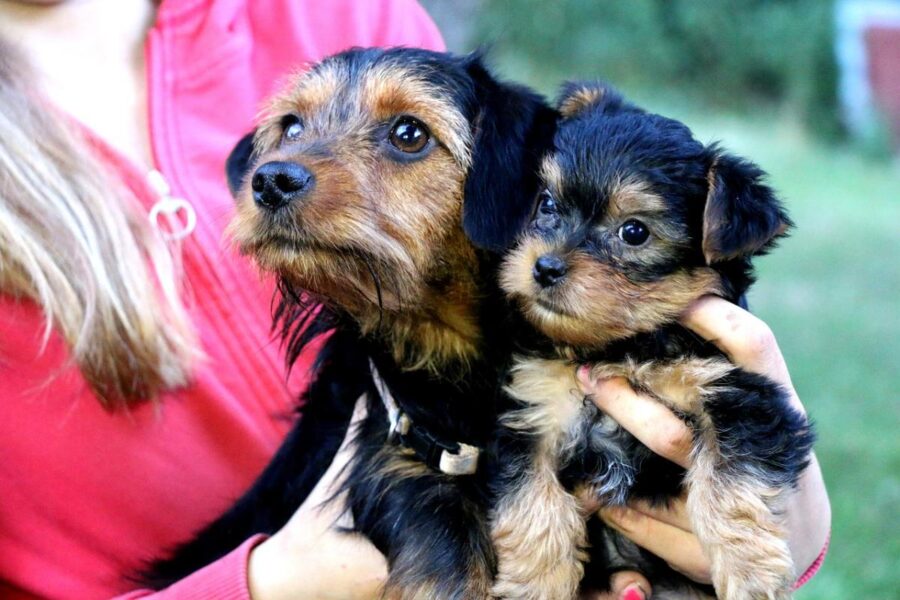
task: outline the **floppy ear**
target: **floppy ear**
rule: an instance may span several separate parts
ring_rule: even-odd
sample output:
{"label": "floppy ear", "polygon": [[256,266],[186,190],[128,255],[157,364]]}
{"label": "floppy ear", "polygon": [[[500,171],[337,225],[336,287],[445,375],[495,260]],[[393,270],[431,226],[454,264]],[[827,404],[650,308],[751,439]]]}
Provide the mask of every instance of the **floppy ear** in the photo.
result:
{"label": "floppy ear", "polygon": [[623,98],[612,86],[600,81],[570,81],[563,84],[558,95],[557,106],[562,117],[567,118],[573,117],[590,108],[603,106],[603,112],[617,112],[624,109],[639,110],[634,106],[626,102]]}
{"label": "floppy ear", "polygon": [[226,159],[225,168],[228,185],[232,195],[236,197],[254,161],[253,150],[254,152],[253,141],[256,131],[256,129],[242,137]]}
{"label": "floppy ear", "polygon": [[500,252],[510,247],[519,233],[523,230],[531,211],[538,186],[538,167],[540,159],[551,146],[557,115],[537,93],[523,86],[498,82],[484,67],[478,56],[468,58],[466,68],[475,85],[477,102],[471,165],[466,179],[463,212],[463,228],[470,240],[480,248]]}
{"label": "floppy ear", "polygon": [[765,253],[774,243],[776,239],[784,235],[792,223],[771,188],[761,182],[765,173],[751,162],[725,154],[719,154],[713,147],[713,157],[707,176],[709,187],[703,217],[703,239],[702,248],[707,264]]}

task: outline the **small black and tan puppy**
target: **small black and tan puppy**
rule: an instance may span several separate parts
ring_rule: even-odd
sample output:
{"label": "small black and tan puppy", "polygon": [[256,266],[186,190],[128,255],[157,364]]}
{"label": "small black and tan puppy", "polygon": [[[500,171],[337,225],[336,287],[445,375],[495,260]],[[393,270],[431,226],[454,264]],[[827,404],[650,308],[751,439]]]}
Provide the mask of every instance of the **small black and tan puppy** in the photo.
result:
{"label": "small black and tan puppy", "polygon": [[330,330],[298,423],[261,477],[231,510],[168,559],[152,567],[148,583],[160,588],[215,560],[255,533],[274,533],[288,521],[329,466],[346,431],[356,400],[364,395],[368,413],[354,439],[355,448],[344,490],[355,530],[367,536],[386,555],[390,569],[385,596],[427,600],[488,598],[496,566],[487,522],[492,468],[478,455],[491,441],[499,412],[509,408],[501,389],[512,354],[505,324],[510,316],[496,278],[501,255],[527,220],[537,188],[539,158],[549,149],[558,114],[527,88],[498,82],[484,67],[479,57],[399,49],[355,49],[326,59],[301,75],[272,103],[252,142],[241,143],[228,161],[239,213],[230,230],[243,251],[280,278],[284,299],[277,313],[293,357],[317,335]]}
{"label": "small black and tan puppy", "polygon": [[[541,164],[543,190],[536,199],[532,220],[505,262],[501,284],[530,322],[556,344],[555,357],[523,357],[514,368],[509,391],[521,406],[503,418],[507,429],[504,473],[492,523],[499,568],[494,591],[500,597],[544,599],[574,598],[586,559],[597,569],[639,568],[650,576],[655,598],[706,597],[704,591],[645,554],[616,533],[597,524],[590,538],[578,497],[615,505],[638,497],[660,502],[689,488],[688,509],[695,531],[712,563],[713,582],[718,597],[730,600],[789,598],[796,577],[778,509],[808,462],[813,437],[808,420],[791,406],[785,392],[767,378],[735,367],[716,349],[678,325],[677,318],[691,302],[705,294],[717,294],[736,303],[753,281],[751,257],[766,252],[791,224],[771,189],[761,182],[763,173],[753,164],[696,141],[685,124],[642,111],[602,85],[571,84],[564,91],[554,149]],[[693,462],[686,473],[656,456],[576,392],[575,363],[594,363],[593,376],[623,376],[636,388],[652,394],[682,417],[694,430]]]}

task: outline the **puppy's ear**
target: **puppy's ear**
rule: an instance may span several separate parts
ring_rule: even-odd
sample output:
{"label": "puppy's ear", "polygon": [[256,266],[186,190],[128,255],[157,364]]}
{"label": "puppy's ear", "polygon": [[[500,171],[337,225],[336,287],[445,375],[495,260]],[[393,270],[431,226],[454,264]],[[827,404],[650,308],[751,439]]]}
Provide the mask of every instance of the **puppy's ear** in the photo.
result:
{"label": "puppy's ear", "polygon": [[793,225],[771,188],[761,182],[766,174],[751,162],[726,154],[720,154],[716,148],[712,148],[711,163],[707,176],[709,187],[703,217],[703,237],[702,248],[707,264],[764,253]]}
{"label": "puppy's ear", "polygon": [[232,195],[236,197],[254,161],[254,151],[253,142],[256,131],[255,130],[242,137],[226,159],[225,168],[228,185]]}
{"label": "puppy's ear", "polygon": [[510,247],[527,222],[538,187],[538,165],[541,158],[551,146],[557,115],[537,93],[523,86],[498,82],[485,68],[479,56],[467,57],[465,67],[474,84],[477,104],[474,119],[474,134],[471,164],[466,180],[463,210],[463,229],[474,245],[500,253]]}
{"label": "puppy's ear", "polygon": [[558,95],[557,106],[559,111],[563,118],[570,118],[576,116],[589,109],[601,109],[605,113],[611,113],[623,110],[631,110],[640,111],[635,106],[626,102],[621,95],[612,86],[600,81],[570,81],[563,84]]}

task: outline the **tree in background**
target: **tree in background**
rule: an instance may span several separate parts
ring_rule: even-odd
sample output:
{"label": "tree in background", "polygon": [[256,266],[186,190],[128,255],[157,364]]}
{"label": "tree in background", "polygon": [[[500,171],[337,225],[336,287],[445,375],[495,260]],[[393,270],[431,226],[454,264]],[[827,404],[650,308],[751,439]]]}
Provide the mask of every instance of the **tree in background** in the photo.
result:
{"label": "tree in background", "polygon": [[836,93],[837,73],[833,48],[833,2],[829,0],[719,0],[710,3],[693,0],[631,0],[627,2],[604,0],[467,0],[424,2],[448,34],[448,42],[457,50],[467,50],[484,43],[494,47],[493,55],[514,75],[550,92],[560,78],[602,78],[630,93],[661,93],[704,105],[738,111],[778,108],[795,114],[815,133],[834,138],[840,131]]}

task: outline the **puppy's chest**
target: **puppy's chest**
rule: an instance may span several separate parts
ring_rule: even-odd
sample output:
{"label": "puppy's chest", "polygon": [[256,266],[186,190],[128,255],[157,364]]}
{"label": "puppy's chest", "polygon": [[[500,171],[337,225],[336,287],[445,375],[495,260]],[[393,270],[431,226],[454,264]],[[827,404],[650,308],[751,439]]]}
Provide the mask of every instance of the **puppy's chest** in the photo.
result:
{"label": "puppy's chest", "polygon": [[[549,432],[553,431],[566,432],[578,427],[585,420],[606,423],[606,418],[581,391],[576,376],[578,365],[591,365],[594,377],[625,377],[632,386],[664,399],[670,390],[658,388],[661,373],[666,373],[675,379],[681,366],[721,362],[724,358],[716,348],[681,327],[674,326],[651,333],[638,335],[609,345],[601,351],[579,348],[562,350],[555,358],[539,357],[518,357],[511,371],[510,382],[506,389],[507,393],[520,404],[520,410],[504,419],[517,429],[527,427]],[[554,444],[564,444],[564,439],[553,439]]]}
{"label": "puppy's chest", "polygon": [[693,420],[700,412],[705,390],[732,368],[714,347],[700,342],[689,332],[674,327],[670,330],[643,335],[611,346],[601,352],[581,352],[577,362],[562,358],[519,358],[513,370],[507,393],[518,402],[518,408],[502,417],[505,427],[534,435],[531,460],[551,461],[565,486],[611,503],[624,503],[632,493],[650,496],[674,493],[680,484],[683,473],[678,467],[656,456],[583,394],[577,381],[576,372],[578,363],[591,364],[594,377],[624,377],[635,388],[657,398],[687,421]]}

